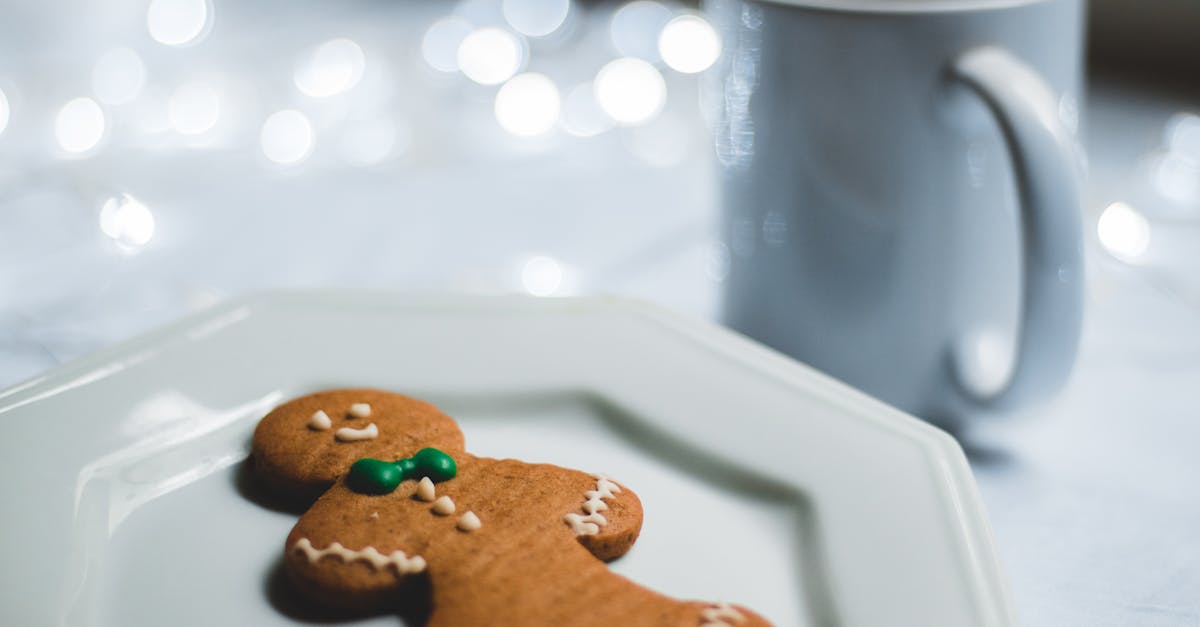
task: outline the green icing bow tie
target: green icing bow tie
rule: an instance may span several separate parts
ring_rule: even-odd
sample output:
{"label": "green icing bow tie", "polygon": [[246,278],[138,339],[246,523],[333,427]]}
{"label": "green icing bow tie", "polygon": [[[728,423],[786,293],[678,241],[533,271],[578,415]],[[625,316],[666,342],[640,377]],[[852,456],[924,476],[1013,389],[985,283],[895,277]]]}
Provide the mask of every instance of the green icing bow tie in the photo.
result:
{"label": "green icing bow tie", "polygon": [[456,464],[452,457],[440,450],[433,448],[423,448],[410,458],[405,458],[391,462],[370,458],[359,459],[351,466],[347,480],[349,487],[359,493],[380,495],[392,492],[404,480],[417,477],[428,477],[434,482],[441,482],[455,477],[457,471]]}

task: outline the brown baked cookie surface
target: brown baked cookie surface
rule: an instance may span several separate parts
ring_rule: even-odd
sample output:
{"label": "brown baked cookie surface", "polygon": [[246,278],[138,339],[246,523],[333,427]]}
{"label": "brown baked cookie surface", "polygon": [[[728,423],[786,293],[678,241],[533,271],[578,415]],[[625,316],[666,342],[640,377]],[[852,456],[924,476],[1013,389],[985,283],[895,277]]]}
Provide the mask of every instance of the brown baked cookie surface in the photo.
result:
{"label": "brown baked cookie surface", "polygon": [[[580,625],[756,626],[769,624],[748,609],[722,603],[680,602],[652,591],[610,571],[604,562],[622,556],[638,538],[643,514],[639,498],[624,485],[606,477],[545,464],[475,457],[465,451],[462,434],[453,420],[428,403],[380,390],[331,390],[291,400],[264,417],[255,432],[252,449],[253,469],[267,487],[301,499],[325,491],[299,520],[285,541],[284,569],[301,593],[325,605],[363,610],[393,609],[414,623],[434,627]],[[404,479],[392,473],[391,461],[405,469]]]}

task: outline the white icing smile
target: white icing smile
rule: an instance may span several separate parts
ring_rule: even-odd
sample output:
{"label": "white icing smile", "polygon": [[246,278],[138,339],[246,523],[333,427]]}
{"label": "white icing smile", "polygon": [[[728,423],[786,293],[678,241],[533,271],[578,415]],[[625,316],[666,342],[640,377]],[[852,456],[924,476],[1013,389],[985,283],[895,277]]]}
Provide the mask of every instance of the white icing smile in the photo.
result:
{"label": "white icing smile", "polygon": [[573,512],[565,515],[564,520],[578,536],[583,535],[597,535],[601,528],[607,524],[607,519],[599,512],[607,510],[608,506],[603,500],[615,498],[615,493],[620,493],[621,489],[617,484],[604,475],[592,475],[597,481],[596,489],[584,492],[585,500],[582,506],[585,516]]}
{"label": "white icing smile", "polygon": [[370,423],[367,427],[359,429],[345,427],[338,429],[335,433],[335,437],[338,441],[345,442],[351,442],[375,439],[380,434],[375,423]]}
{"label": "white icing smile", "polygon": [[420,556],[416,555],[409,557],[403,551],[397,550],[388,555],[383,554],[373,547],[369,546],[359,550],[348,549],[336,541],[332,543],[327,547],[322,549],[315,549],[308,538],[301,538],[295,545],[293,550],[297,553],[304,554],[310,563],[314,564],[324,556],[333,556],[348,564],[354,561],[364,561],[378,571],[390,566],[400,575],[416,574],[425,570],[427,562]]}

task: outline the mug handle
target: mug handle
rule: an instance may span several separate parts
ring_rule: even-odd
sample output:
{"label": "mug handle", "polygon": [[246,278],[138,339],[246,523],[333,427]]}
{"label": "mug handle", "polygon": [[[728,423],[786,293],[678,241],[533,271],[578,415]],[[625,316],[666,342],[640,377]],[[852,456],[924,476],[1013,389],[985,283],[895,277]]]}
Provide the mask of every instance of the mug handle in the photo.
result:
{"label": "mug handle", "polygon": [[971,370],[972,348],[961,339],[952,351],[951,364],[955,379],[968,401],[980,406],[1003,407],[1047,397],[1066,381],[1077,351],[1081,329],[1083,290],[1082,229],[1079,162],[1072,135],[1059,120],[1057,101],[1050,87],[1034,70],[1000,47],[986,46],[964,52],[952,65],[951,75],[980,96],[997,121],[1010,155],[1018,193],[1022,270],[1021,303],[1014,367],[1003,385],[984,390]]}

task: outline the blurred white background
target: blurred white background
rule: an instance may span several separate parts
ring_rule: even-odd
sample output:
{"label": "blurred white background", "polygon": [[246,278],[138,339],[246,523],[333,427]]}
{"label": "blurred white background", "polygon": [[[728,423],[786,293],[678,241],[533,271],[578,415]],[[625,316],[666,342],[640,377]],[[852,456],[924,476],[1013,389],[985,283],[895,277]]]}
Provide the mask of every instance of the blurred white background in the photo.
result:
{"label": "blurred white background", "polygon": [[[657,2],[585,3],[569,0],[467,0],[457,3],[381,1],[72,0],[38,3],[9,0],[0,7],[0,387],[237,294],[268,287],[341,286],[433,291],[522,292],[544,297],[602,293],[642,297],[697,316],[714,318],[728,257],[715,232],[716,184],[699,78],[720,52],[720,42],[696,6]],[[1200,102],[1197,61],[1173,57],[1184,74],[1155,71],[1173,64],[1135,53],[1133,40],[1109,37],[1095,58],[1141,61],[1093,67],[1084,115],[1091,173],[1085,202],[1089,302],[1080,361],[1068,389],[1054,403],[1013,416],[983,420],[960,435],[986,497],[1022,616],[1028,625],[1200,625],[1200,458],[1194,451],[1200,436]]]}
{"label": "blurred white background", "polygon": [[721,50],[714,29],[691,7],[653,3],[582,5],[564,0],[469,1],[457,4],[351,1],[238,3],[201,0],[107,1],[8,5],[0,32],[0,314],[0,349],[21,359],[3,359],[0,382],[9,383],[232,294],[262,288],[324,285],[493,292],[524,291],[541,296],[617,291],[663,301],[697,313],[711,311],[713,292],[704,285],[721,272],[709,228],[714,209],[707,134],[700,111],[696,74],[712,64]]}

